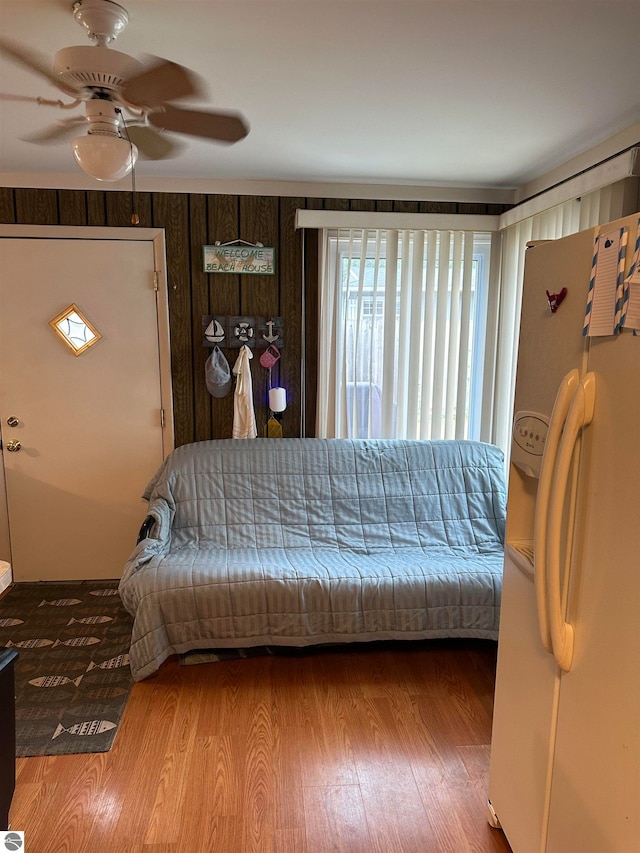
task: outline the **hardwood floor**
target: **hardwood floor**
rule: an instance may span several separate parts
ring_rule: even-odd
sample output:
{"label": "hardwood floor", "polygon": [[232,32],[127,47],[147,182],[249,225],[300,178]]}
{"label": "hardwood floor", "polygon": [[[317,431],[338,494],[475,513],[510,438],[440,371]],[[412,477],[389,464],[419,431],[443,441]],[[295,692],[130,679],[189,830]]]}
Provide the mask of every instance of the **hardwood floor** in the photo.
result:
{"label": "hardwood floor", "polygon": [[25,830],[28,853],[334,853],[509,853],[504,834],[489,827],[485,818],[495,655],[495,645],[466,640],[379,648],[374,646],[181,667],[174,658],[164,665],[158,675],[133,687],[121,727],[110,753],[18,759],[16,789],[10,815],[12,829]]}

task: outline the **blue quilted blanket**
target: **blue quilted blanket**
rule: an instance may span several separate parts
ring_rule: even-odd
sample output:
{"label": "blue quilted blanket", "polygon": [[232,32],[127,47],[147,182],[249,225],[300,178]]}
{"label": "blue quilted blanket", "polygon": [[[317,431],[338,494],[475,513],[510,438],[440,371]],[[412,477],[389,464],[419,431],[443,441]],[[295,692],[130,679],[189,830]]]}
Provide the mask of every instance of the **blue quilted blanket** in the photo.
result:
{"label": "blue quilted blanket", "polygon": [[150,531],[134,549],[119,585],[123,602],[135,619],[130,657],[134,677],[138,680],[152,674],[169,655],[199,648],[262,645],[300,646],[318,643],[438,637],[497,638],[505,519],[505,490],[502,452],[481,442],[329,439],[257,439],[249,441],[217,440],[182,446],[169,455],[148,487]]}

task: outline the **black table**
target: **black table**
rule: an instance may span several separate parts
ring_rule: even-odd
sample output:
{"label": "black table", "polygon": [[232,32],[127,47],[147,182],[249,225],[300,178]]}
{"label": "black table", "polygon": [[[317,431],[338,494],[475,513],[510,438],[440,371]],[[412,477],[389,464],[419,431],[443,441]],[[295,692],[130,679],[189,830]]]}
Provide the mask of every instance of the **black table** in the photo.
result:
{"label": "black table", "polygon": [[2,649],[0,653],[0,830],[8,830],[9,822],[9,811],[15,787],[15,705],[14,662],[19,654],[13,649]]}

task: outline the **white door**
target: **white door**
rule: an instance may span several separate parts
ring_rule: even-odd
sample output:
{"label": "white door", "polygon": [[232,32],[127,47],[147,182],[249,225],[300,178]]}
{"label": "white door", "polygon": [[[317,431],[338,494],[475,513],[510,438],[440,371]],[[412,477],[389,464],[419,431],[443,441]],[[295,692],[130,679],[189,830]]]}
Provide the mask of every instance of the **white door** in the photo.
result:
{"label": "white door", "polygon": [[[115,239],[113,229],[99,231],[110,239],[63,239],[72,229],[56,228],[49,239],[22,236],[0,238],[0,412],[13,578],[17,581],[52,580],[119,577],[145,515],[144,488],[173,443],[166,363],[168,326],[158,307],[154,280],[164,281],[164,274],[153,277],[158,265],[157,241],[140,233],[139,239]],[[75,305],[102,337],[77,356],[49,324],[70,305]],[[98,229],[74,229],[95,234]]]}

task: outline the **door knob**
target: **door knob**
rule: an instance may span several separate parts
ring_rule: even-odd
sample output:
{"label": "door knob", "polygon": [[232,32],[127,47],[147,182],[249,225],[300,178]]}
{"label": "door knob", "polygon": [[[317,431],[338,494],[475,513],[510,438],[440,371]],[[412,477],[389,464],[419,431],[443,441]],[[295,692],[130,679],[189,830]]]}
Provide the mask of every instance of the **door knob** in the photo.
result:
{"label": "door knob", "polygon": [[17,452],[21,450],[21,442],[17,440],[9,440],[6,445],[8,452]]}
{"label": "door knob", "polygon": [[7,424],[11,427],[17,427],[19,424],[19,419],[14,416],[11,416],[7,418]]}

